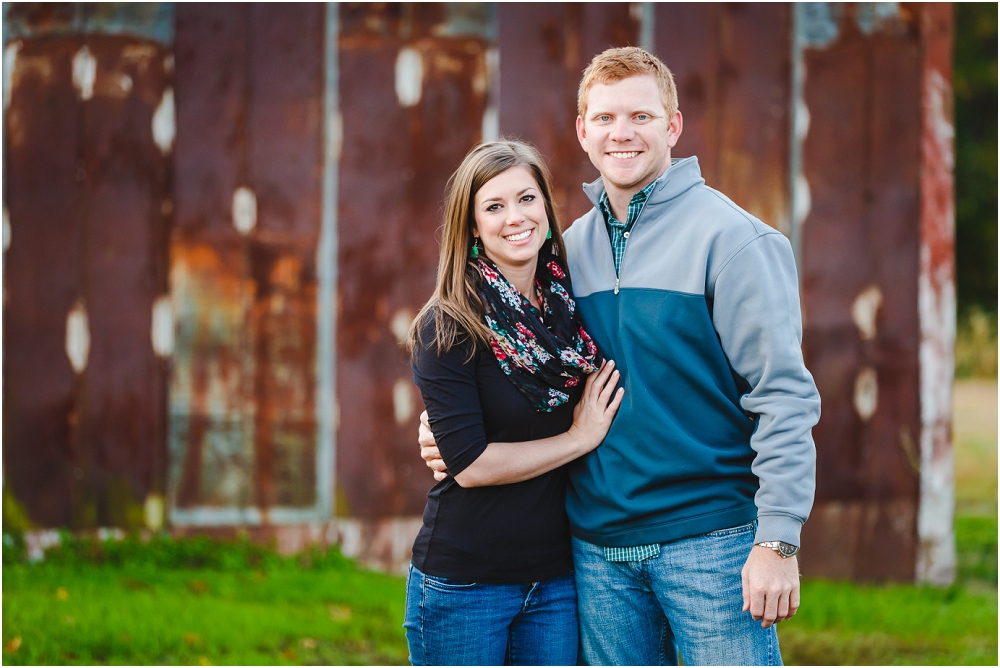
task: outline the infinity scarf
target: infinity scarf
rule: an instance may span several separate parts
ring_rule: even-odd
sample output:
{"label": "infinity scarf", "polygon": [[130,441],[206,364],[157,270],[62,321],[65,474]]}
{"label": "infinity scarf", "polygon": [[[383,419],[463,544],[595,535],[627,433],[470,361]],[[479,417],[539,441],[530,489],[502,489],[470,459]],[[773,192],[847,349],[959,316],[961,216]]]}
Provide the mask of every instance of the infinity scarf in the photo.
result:
{"label": "infinity scarf", "polygon": [[564,270],[554,256],[540,256],[534,284],[542,307],[542,314],[506,279],[494,263],[482,256],[478,260],[478,267],[483,279],[477,291],[485,307],[484,322],[494,335],[490,345],[500,367],[519,391],[527,397],[537,411],[549,412],[569,400],[571,390],[596,369],[601,360],[595,344],[584,329],[569,290],[569,282]]}

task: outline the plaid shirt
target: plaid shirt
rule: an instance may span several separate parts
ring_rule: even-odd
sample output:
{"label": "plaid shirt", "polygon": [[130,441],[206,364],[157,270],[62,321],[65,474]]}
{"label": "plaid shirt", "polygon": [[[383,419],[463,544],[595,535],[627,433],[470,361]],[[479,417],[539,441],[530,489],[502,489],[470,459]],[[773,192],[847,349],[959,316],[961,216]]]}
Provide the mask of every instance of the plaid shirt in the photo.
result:
{"label": "plaid shirt", "polygon": [[656,182],[655,180],[638,192],[633,195],[628,206],[627,220],[623,223],[616,218],[611,210],[606,189],[602,194],[599,201],[600,209],[605,219],[612,248],[616,277],[620,272],[620,267],[630,232],[643,208],[646,201]]}
{"label": "plaid shirt", "polygon": [[[656,182],[654,181],[632,196],[628,208],[627,219],[624,224],[616,218],[611,210],[606,189],[602,194],[599,201],[600,209],[604,216],[608,231],[612,249],[616,275],[620,274],[620,267],[630,233]],[[605,560],[613,562],[641,561],[658,556],[660,552],[660,544],[646,545],[621,548],[603,547]]]}

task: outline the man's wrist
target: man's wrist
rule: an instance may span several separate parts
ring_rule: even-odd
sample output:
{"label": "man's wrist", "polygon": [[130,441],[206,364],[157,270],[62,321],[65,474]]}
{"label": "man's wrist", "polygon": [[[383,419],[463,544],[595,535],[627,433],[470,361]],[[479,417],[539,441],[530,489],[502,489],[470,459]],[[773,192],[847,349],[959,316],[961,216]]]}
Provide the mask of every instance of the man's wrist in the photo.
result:
{"label": "man's wrist", "polygon": [[755,543],[755,546],[757,546],[773,550],[782,558],[786,559],[795,556],[799,551],[799,546],[782,541],[763,541]]}

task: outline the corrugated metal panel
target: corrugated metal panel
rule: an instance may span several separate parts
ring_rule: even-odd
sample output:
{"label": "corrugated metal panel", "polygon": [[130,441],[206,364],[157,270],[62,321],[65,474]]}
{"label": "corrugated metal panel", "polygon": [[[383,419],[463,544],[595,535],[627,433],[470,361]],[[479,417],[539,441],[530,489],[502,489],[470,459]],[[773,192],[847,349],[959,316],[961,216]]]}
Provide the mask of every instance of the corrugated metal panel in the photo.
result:
{"label": "corrugated metal panel", "polygon": [[818,451],[817,503],[811,520],[805,525],[803,573],[864,579],[912,579],[914,575],[919,478],[920,425],[917,290],[920,203],[919,152],[922,131],[920,105],[922,82],[918,25],[913,14],[901,9],[865,31],[859,6],[851,6],[839,17],[825,18],[837,31],[827,45],[805,48],[804,101],[810,120],[801,158],[812,205],[802,231],[802,274],[806,358],[824,400],[823,417],[814,432]]}
{"label": "corrugated metal panel", "polygon": [[591,207],[581,190],[581,184],[596,179],[598,175],[580,146],[574,130],[577,113],[577,93],[580,77],[594,55],[610,47],[637,43],[639,22],[627,3],[609,4],[501,3],[499,9],[500,91],[500,129],[503,134],[523,139],[535,145],[546,158],[553,175],[553,194],[565,225],[569,225]]}
{"label": "corrugated metal panel", "polygon": [[407,353],[398,345],[416,312],[432,293],[438,257],[437,235],[446,180],[468,151],[479,141],[489,88],[485,34],[490,33],[489,14],[462,15],[459,25],[444,4],[394,5],[365,5],[341,4],[340,96],[342,101],[343,143],[340,166],[338,229],[339,309],[337,331],[337,383],[338,391],[337,514],[365,518],[420,514],[431,480],[418,457],[414,433],[422,403],[411,379]]}
{"label": "corrugated metal panel", "polygon": [[317,519],[315,390],[316,386],[316,246],[319,236],[323,159],[324,22],[322,6],[251,5],[179,5],[176,43],[178,82],[177,227],[172,244],[172,288],[178,326],[170,404],[173,518],[179,522],[269,521],[275,512],[287,518]]}
{"label": "corrugated metal panel", "polygon": [[4,479],[34,521],[48,526],[70,526],[73,520],[73,499],[80,475],[76,399],[79,383],[66,352],[67,317],[81,295],[80,284],[84,261],[79,248],[84,218],[78,213],[82,191],[77,170],[85,176],[76,148],[82,125],[77,93],[72,84],[73,59],[82,43],[72,39],[49,44],[25,40],[6,45],[16,53],[10,77],[10,98],[4,117],[4,204],[10,227],[10,243],[4,262],[4,392],[3,397]]}
{"label": "corrugated metal panel", "polygon": [[162,492],[164,368],[153,350],[153,306],[166,289],[165,202],[169,203],[169,147],[158,146],[154,119],[169,91],[162,47],[130,38],[94,36],[18,40],[12,64],[10,105],[6,115],[8,159],[7,204],[11,228],[11,248],[8,254],[5,344],[5,433],[9,438],[4,471],[34,521],[77,526],[143,524],[146,497]]}

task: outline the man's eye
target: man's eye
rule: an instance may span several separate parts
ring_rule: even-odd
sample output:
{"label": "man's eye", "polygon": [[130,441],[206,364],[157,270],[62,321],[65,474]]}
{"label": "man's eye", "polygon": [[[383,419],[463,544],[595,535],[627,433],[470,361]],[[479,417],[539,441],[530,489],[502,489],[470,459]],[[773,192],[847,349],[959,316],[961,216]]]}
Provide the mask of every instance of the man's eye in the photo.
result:
{"label": "man's eye", "polygon": [[638,114],[636,117],[637,120],[644,121],[649,119],[649,116],[645,114]]}
{"label": "man's eye", "polygon": [[611,117],[608,115],[602,115],[598,117],[598,120],[602,122],[606,122],[611,120]]}

